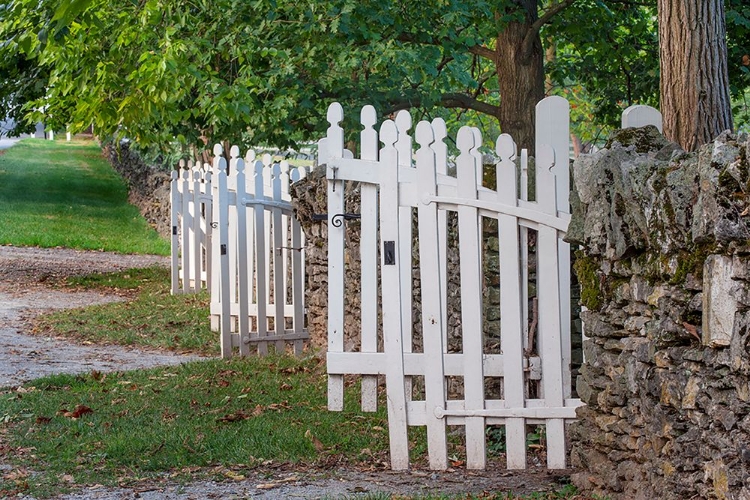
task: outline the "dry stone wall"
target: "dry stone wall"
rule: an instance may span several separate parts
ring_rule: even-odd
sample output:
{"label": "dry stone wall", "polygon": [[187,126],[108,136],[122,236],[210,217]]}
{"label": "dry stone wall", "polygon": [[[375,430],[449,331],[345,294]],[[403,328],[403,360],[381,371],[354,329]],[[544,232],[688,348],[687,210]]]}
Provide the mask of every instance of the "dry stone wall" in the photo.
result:
{"label": "dry stone wall", "polygon": [[588,339],[584,344],[585,362],[577,381],[578,394],[588,406],[579,409],[579,420],[572,425],[572,464],[581,470],[573,478],[579,487],[618,499],[686,499],[691,498],[750,499],[750,234],[750,168],[747,136],[723,135],[696,153],[687,154],[661,137],[654,127],[621,130],[602,151],[577,159],[573,168],[575,192],[574,214],[568,238],[580,246],[576,268],[582,287],[583,318]]}
{"label": "dry stone wall", "polygon": [[128,185],[129,202],[138,207],[141,213],[151,226],[162,236],[166,238],[170,238],[170,208],[170,178],[168,173],[153,166],[146,164],[140,156],[131,150],[127,141],[113,141],[103,145],[103,153],[115,170],[124,178]]}

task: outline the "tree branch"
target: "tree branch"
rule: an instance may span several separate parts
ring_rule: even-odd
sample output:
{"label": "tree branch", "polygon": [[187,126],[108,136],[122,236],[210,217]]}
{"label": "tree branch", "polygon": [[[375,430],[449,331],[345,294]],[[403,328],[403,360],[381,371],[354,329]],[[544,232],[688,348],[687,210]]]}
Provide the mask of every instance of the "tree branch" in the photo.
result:
{"label": "tree branch", "polygon": [[491,49],[481,45],[474,45],[468,49],[470,53],[490,60],[495,62],[497,55],[495,51]]}
{"label": "tree branch", "polygon": [[[459,93],[449,93],[441,95],[440,102],[440,106],[447,108],[453,108],[468,109],[492,116],[497,116],[500,108],[494,105],[480,101],[468,95]],[[408,109],[421,106],[421,98],[417,97],[394,103],[392,107],[385,110],[384,114],[389,115],[400,110]]]}
{"label": "tree branch", "polygon": [[560,3],[554,4],[549,7],[546,12],[533,23],[532,23],[527,32],[522,43],[522,49],[521,53],[525,59],[530,54],[533,47],[533,44],[541,29],[547,23],[555,16],[573,4],[576,0],[562,0]]}

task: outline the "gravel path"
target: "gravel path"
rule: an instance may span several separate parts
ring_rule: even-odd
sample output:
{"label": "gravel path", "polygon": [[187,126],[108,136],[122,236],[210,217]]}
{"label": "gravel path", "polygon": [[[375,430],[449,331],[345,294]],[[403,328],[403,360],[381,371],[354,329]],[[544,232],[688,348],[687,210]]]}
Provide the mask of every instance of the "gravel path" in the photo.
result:
{"label": "gravel path", "polygon": [[[196,358],[177,354],[109,346],[81,345],[65,339],[28,335],[29,321],[35,314],[55,309],[76,307],[121,300],[125,297],[92,292],[69,291],[55,286],[64,276],[121,270],[152,265],[169,265],[165,257],[124,255],[101,252],[86,252],[63,249],[46,249],[0,246],[0,387],[14,387],[32,379],[49,374],[132,369],[179,363]],[[107,488],[99,485],[83,486],[76,493],[56,496],[57,500],[121,500],[137,498],[147,500],[167,499],[176,500],[215,498],[239,499],[336,498],[355,498],[364,494],[382,493],[395,495],[510,491],[519,494],[559,489],[564,473],[539,470],[517,473],[497,469],[478,472],[455,470],[437,473],[429,471],[391,472],[378,464],[358,469],[333,465],[301,469],[273,465],[247,472],[245,476],[230,475],[227,481],[197,481],[186,485],[164,480],[151,480],[135,488]],[[0,462],[0,481],[14,474],[13,466]]]}

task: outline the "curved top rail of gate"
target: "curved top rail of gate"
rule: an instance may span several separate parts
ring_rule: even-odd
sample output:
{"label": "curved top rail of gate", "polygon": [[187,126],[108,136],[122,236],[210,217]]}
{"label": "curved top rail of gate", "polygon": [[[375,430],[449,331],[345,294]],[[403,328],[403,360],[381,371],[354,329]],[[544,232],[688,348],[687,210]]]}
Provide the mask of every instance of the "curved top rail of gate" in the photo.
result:
{"label": "curved top rail of gate", "polygon": [[[455,143],[460,153],[455,159],[456,176],[449,175],[445,166],[448,162],[445,125],[442,119],[421,122],[417,125],[414,150],[409,132],[411,121],[398,117],[383,122],[378,133],[374,128],[374,108],[367,106],[362,110],[362,150],[379,151],[379,158],[386,149],[393,150],[398,162],[399,206],[437,203],[440,208],[452,210],[459,206],[473,206],[479,210],[480,215],[491,217],[506,215],[517,218],[520,225],[535,229],[541,226],[551,227],[562,233],[566,233],[570,219],[567,200],[559,200],[558,178],[568,179],[569,161],[556,162],[554,149],[549,144],[537,143],[535,167],[536,181],[536,201],[528,201],[526,193],[528,155],[524,149],[519,157],[515,143],[509,134],[501,134],[496,141],[497,184],[494,189],[482,186],[482,156],[479,149],[482,145],[481,133],[477,128],[465,126],[460,129]],[[339,124],[343,119],[343,111],[339,103],[332,103],[328,113],[329,126],[327,137],[319,142],[319,164],[327,165],[327,178],[335,182],[345,180],[380,185],[384,170],[379,159],[355,159],[350,151],[343,148],[343,130]],[[430,158],[435,169],[436,195],[425,194],[423,187],[424,179],[415,158]],[[460,190],[461,179],[474,176],[477,182],[473,186],[475,195],[466,197],[467,190]],[[431,155],[419,155],[422,149],[432,151]]]}

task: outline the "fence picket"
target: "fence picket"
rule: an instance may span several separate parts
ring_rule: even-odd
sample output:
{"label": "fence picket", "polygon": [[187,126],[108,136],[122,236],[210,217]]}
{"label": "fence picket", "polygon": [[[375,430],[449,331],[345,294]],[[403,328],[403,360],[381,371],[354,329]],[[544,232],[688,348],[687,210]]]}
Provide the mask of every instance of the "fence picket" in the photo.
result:
{"label": "fence picket", "polygon": [[[505,402],[511,408],[525,408],[524,387],[524,378],[512,375],[523,373],[523,354],[524,331],[521,313],[521,304],[527,300],[527,296],[522,293],[520,277],[523,275],[519,266],[521,259],[519,248],[519,228],[517,218],[511,215],[503,214],[498,217],[500,276],[501,335],[504,369],[503,385]],[[516,157],[516,145],[509,134],[501,134],[496,143],[496,152],[500,160],[497,165],[497,196],[499,202],[512,206],[517,206],[518,195],[516,191],[516,167],[514,161]],[[507,468],[512,469],[526,469],[526,442],[525,422],[524,418],[509,418],[505,420],[506,432],[506,446]]]}
{"label": "fence picket", "polygon": [[190,284],[191,272],[190,274],[192,242],[191,231],[192,224],[191,217],[192,216],[190,190],[190,169],[188,164],[188,168],[184,169],[182,173],[181,191],[183,195],[182,198],[182,208],[181,212],[182,218],[182,232],[185,243],[182,247],[182,266],[183,272],[182,293],[189,293],[191,289]]}
{"label": "fence picket", "polygon": [[[274,282],[273,293],[274,315],[274,326],[275,336],[283,335],[285,330],[285,321],[284,310],[285,302],[284,298],[285,294],[285,275],[283,261],[283,250],[282,248],[285,244],[283,240],[282,223],[282,211],[277,205],[271,205],[272,235],[272,246],[273,276]],[[274,202],[281,201],[281,169],[279,163],[272,164],[272,199]],[[285,342],[282,340],[276,340],[275,345],[276,353],[283,353],[285,348]]]}
{"label": "fence picket", "polygon": [[[328,275],[328,351],[336,354],[344,351],[344,229],[343,224],[337,227],[334,223],[334,214],[345,214],[344,195],[344,182],[339,180],[332,180],[329,175],[328,186],[328,238],[329,242]],[[318,149],[321,153],[319,163],[328,165],[327,170],[333,173],[333,179],[336,179],[336,169],[328,164],[333,158],[343,158],[344,142],[343,129],[338,125],[343,119],[343,110],[340,104],[334,103],[328,108],[327,119],[330,125],[327,131],[327,137],[323,148]],[[328,406],[330,410],[343,411],[344,382],[343,375],[328,375]]]}
{"label": "fence picket", "polygon": [[[248,251],[247,226],[247,207],[245,203],[246,193],[245,194],[246,184],[245,164],[237,146],[232,146],[230,150],[230,168],[234,172],[236,184],[235,188],[236,196],[236,242],[237,246],[236,261],[232,267],[237,269],[236,273],[238,277],[237,284],[237,304],[238,308],[237,327],[239,338],[239,351],[241,355],[249,355],[249,349],[248,343],[250,330],[248,309],[249,303],[249,284],[246,278],[249,274],[248,265],[246,255]],[[234,280],[230,286],[235,287]]]}
{"label": "fence picket", "polygon": [[[228,251],[229,239],[229,211],[227,177],[227,167],[226,160],[222,157],[223,149],[220,144],[216,144],[213,149],[214,154],[213,167],[216,177],[214,196],[214,211],[217,215],[218,223],[216,243],[214,253],[218,258],[219,270],[222,277],[229,275],[229,255]],[[232,343],[230,334],[231,330],[231,305],[229,280],[221,279],[219,286],[219,299],[221,343],[221,357],[226,358],[231,357]]]}
{"label": "fence picket", "polygon": [[[178,170],[171,170],[170,191],[171,211],[170,216],[171,238],[171,250],[170,254],[171,270],[171,292],[173,295],[179,293],[179,283],[180,275],[179,258],[180,240],[178,232],[178,223],[180,211],[180,204],[181,194],[179,190],[178,175]],[[184,168],[185,161],[181,160],[179,165],[180,169]]]}
{"label": "fence picket", "polygon": [[[438,210],[438,243],[440,260],[438,266],[438,272],[440,276],[440,283],[441,287],[439,297],[441,302],[442,320],[443,325],[448,325],[447,290],[447,214],[446,210]],[[436,166],[436,174],[444,176],[448,176],[447,163],[448,152],[447,146],[444,141],[447,136],[447,128],[445,122],[442,118],[435,118],[432,122],[432,126],[435,139],[431,146],[435,154]],[[443,328],[443,347],[446,353],[448,348],[447,326]]]}
{"label": "fence picket", "polygon": [[[364,183],[361,186],[361,234],[360,238],[361,284],[361,350],[364,353],[377,353],[378,312],[377,243],[377,185]],[[373,106],[364,106],[361,111],[361,122],[364,127],[361,133],[361,159],[374,161],[378,159],[378,132],[373,128],[377,120],[376,111]],[[361,388],[361,407],[363,411],[373,412],[377,410],[377,390],[378,378],[376,374],[362,377]]]}
{"label": "fence picket", "polygon": [[[434,273],[441,263],[440,246],[436,243],[440,236],[437,204],[422,201],[418,208],[418,231],[421,244],[419,248],[419,259],[422,296],[422,324],[423,350],[426,364],[425,371],[425,391],[426,419],[430,464],[431,469],[443,470],[448,467],[446,430],[445,419],[435,413],[435,409],[445,410],[445,377],[443,359],[444,346],[443,341],[446,324],[443,320],[441,273]],[[435,152],[429,147],[434,141],[435,135],[429,122],[421,121],[416,127],[416,138],[421,148],[417,151],[416,163],[422,198],[437,195],[437,167],[435,159]]]}
{"label": "fence picket", "polygon": [[[465,366],[464,381],[464,404],[467,411],[484,409],[484,387],[482,325],[482,289],[480,216],[476,207],[469,205],[462,205],[458,207],[461,296],[461,318],[464,362]],[[482,144],[477,144],[474,130],[469,127],[462,127],[458,133],[457,144],[460,154],[457,159],[457,196],[467,200],[477,200],[476,158],[473,151]],[[465,420],[466,435],[467,469],[481,469],[485,467],[486,457],[484,417],[467,416]]]}
{"label": "fence picket", "polygon": [[399,134],[396,124],[388,119],[381,125],[380,136],[384,146],[380,151],[383,167],[380,192],[380,233],[383,246],[381,250],[381,274],[384,344],[384,349],[387,361],[386,368],[386,385],[388,406],[390,451],[391,455],[391,467],[395,470],[407,469],[409,464],[409,455],[406,410],[407,394],[405,388],[405,382],[403,358],[405,346],[403,337],[404,331],[402,312],[402,303],[404,297],[401,267],[399,262],[402,254],[399,247],[403,243],[410,246],[410,240],[402,243],[399,239],[401,234],[400,227],[402,217],[399,211],[398,186],[400,159],[396,144]]}
{"label": "fence picket", "polygon": [[[263,340],[268,334],[268,323],[267,314],[269,273],[268,256],[266,213],[265,207],[261,204],[253,205],[255,236],[255,263],[256,279],[255,283],[256,291],[257,321],[257,350],[260,355],[268,354],[267,342]],[[265,198],[264,174],[266,166],[264,161],[255,161],[255,200],[261,200]]]}

